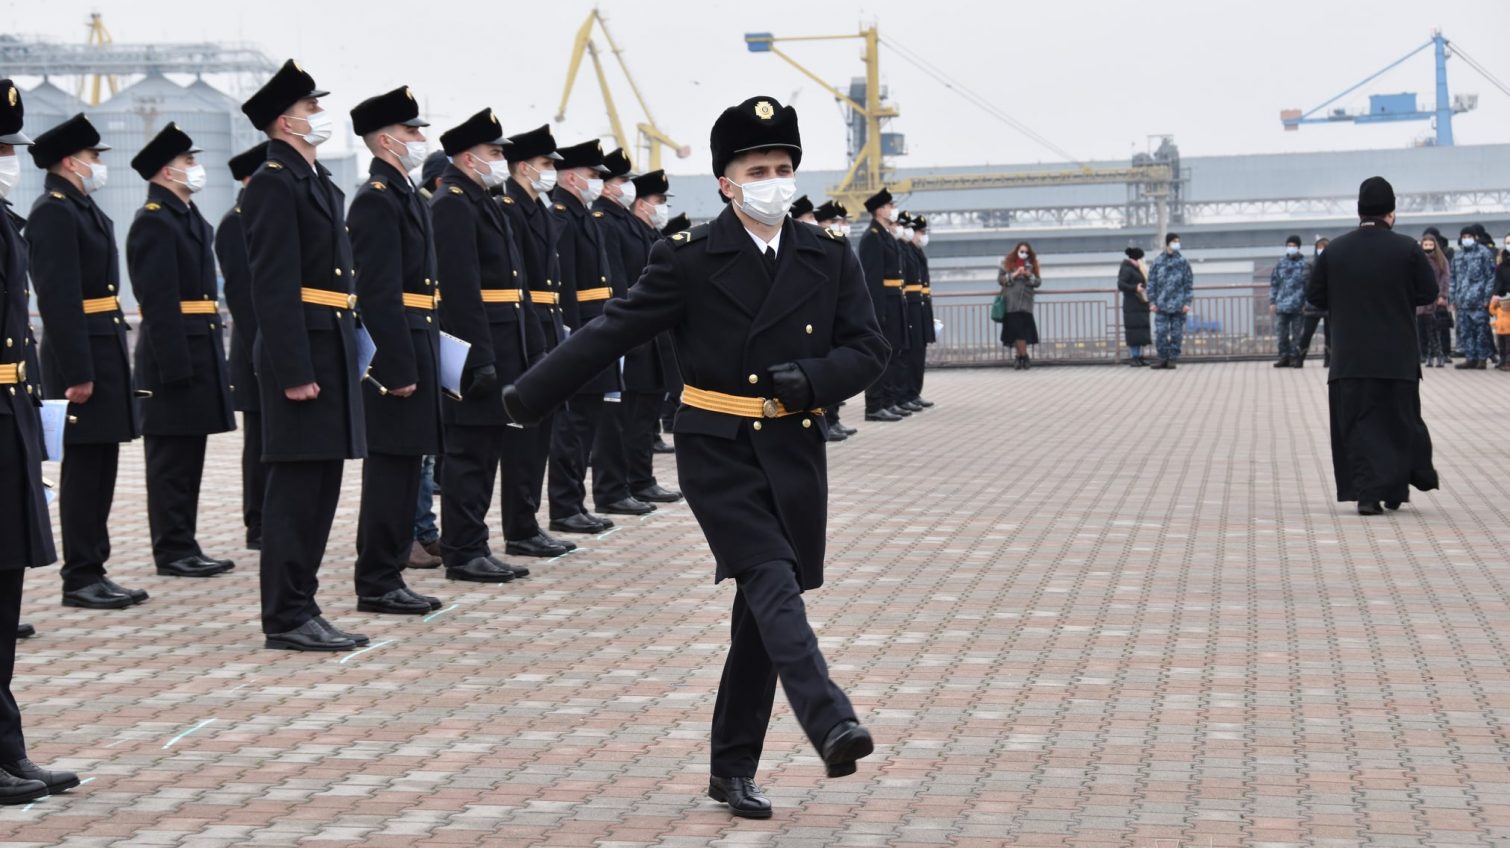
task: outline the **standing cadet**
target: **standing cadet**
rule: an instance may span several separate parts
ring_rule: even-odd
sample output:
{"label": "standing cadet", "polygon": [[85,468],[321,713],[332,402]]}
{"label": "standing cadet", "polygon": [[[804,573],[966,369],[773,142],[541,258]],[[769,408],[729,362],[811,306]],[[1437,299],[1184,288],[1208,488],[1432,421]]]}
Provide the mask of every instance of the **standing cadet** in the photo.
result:
{"label": "standing cadet", "polygon": [[[532,358],[555,348],[567,335],[561,304],[561,272],[556,250],[560,227],[548,210],[548,192],[557,182],[556,164],[561,158],[548,125],[510,137],[504,152],[509,172],[501,203],[523,264],[519,270],[528,301],[522,312],[532,339]],[[542,532],[538,518],[554,423],[548,420],[532,427],[507,429],[504,433],[504,465],[501,495],[506,552],[513,555],[555,557],[577,547]],[[565,532],[602,532],[612,525],[585,514],[561,517],[552,513],[550,529]]]}
{"label": "standing cadet", "polygon": [[743,817],[769,818],[772,806],[753,783],[779,678],[800,724],[833,777],[851,774],[874,746],[843,692],[833,683],[807,618],[801,592],[822,585],[827,485],[821,407],[857,393],[883,372],[887,354],[857,260],[841,237],[786,219],[801,153],[795,110],[758,96],[726,110],[714,125],[710,145],[721,194],[731,203],[717,219],[655,245],[645,272],[625,301],[610,303],[601,319],[586,325],[503,393],[511,417],[527,422],[558,405],[632,347],[670,330],[686,384],[676,423],[676,448],[683,489],[717,561],[716,579],[733,577],[737,584],[731,627],[732,642],[714,710],[710,796]]}
{"label": "standing cadet", "polygon": [[256,169],[266,160],[268,143],[264,142],[230,158],[229,165],[233,179],[241,185],[235,205],[224,215],[215,233],[215,252],[224,281],[224,294],[232,319],[229,365],[230,387],[235,409],[242,413],[243,448],[241,457],[243,520],[246,531],[246,548],[261,550],[262,511],[266,485],[266,468],[262,461],[262,428],[258,382],[252,357],[257,327],[255,312],[251,300],[251,274],[247,259],[241,208],[245,186]]}
{"label": "standing cadet", "polygon": [[146,202],[136,213],[126,241],[128,271],[142,318],[135,354],[135,372],[141,391],[138,405],[144,437],[148,520],[157,568],[181,576],[206,577],[234,569],[232,561],[206,558],[197,540],[197,516],[208,434],[235,430],[218,293],[213,231],[190,198],[207,184],[205,168],[194,160],[201,149],[171,121],[132,159],[131,166],[149,183]]}
{"label": "standing cadet", "polygon": [[815,206],[806,194],[794,200],[788,214],[796,221],[807,223],[816,224]]}
{"label": "standing cadet", "polygon": [[63,605],[96,609],[119,609],[147,599],[146,591],[119,587],[106,576],[105,564],[111,553],[108,524],[115,487],[120,444],[140,436],[127,349],[127,326],[119,304],[119,260],[112,222],[89,196],[104,185],[108,171],[99,154],[109,148],[82,113],[39,135],[30,151],[35,165],[47,170],[43,193],[35,202],[26,229],[31,275],[45,332],[41,360],[46,395],[69,400],[68,414],[75,422],[66,427],[59,509],[63,550]]}
{"label": "standing cadet", "polygon": [[909,212],[899,212],[897,230],[898,248],[903,268],[903,304],[907,328],[906,352],[898,377],[897,408],[907,412],[920,412],[925,408],[916,396],[916,384],[920,378],[926,342],[923,326],[922,268],[920,258],[914,246],[914,220]]}
{"label": "standing cadet", "polygon": [[352,127],[373,154],[368,180],[357,190],[348,217],[362,323],[374,343],[375,353],[362,387],[369,453],[363,465],[355,579],[359,611],[422,615],[441,607],[439,599],[414,593],[401,576],[414,544],[414,513],[419,491],[423,457],[440,453],[442,429],[438,363],[439,327],[435,324],[436,260],[429,212],[407,174],[425,162],[426,143],[416,99],[406,86],[361,102],[351,110]]}
{"label": "standing cadet", "polygon": [[342,651],[367,642],[364,636],[345,632],[326,622],[315,599],[319,571],[338,501],[344,461],[367,453],[357,365],[356,297],[352,292],[353,261],[345,224],[344,195],[316,159],[316,147],[330,138],[335,122],[318,100],[327,94],[291,59],[241,107],[253,125],[270,136],[266,160],[246,185],[242,205],[253,304],[259,324],[255,352],[263,417],[263,460],[268,464],[260,570],[265,647],[305,651]]}
{"label": "standing cadet", "polygon": [[[849,238],[851,227],[847,220],[849,215],[847,208],[841,202],[829,200],[815,209],[814,216],[815,221],[819,226],[836,234]],[[844,441],[858,433],[858,429],[846,426],[841,422],[839,410],[846,402],[840,402],[826,408],[825,415],[828,425],[828,440],[832,442]]]}
{"label": "standing cadet", "polygon": [[899,244],[894,235],[896,209],[890,192],[885,187],[865,201],[865,207],[873,218],[860,241],[859,257],[876,316],[891,351],[884,376],[870,384],[865,393],[865,421],[898,422],[911,413],[898,407],[897,386],[907,343],[905,305],[903,299],[904,274]]}
{"label": "standing cadet", "polygon": [[28,319],[27,256],[18,226],[19,220],[6,198],[19,182],[21,170],[17,147],[33,143],[22,131],[24,109],[19,91],[9,78],[0,80],[0,333],[5,339],[0,351],[0,504],[0,538],[5,541],[0,547],[0,805],[25,804],[80,784],[76,774],[43,770],[28,760],[18,705],[11,691],[25,570],[46,565],[56,562],[42,475],[43,443],[37,407],[42,400],[28,380]]}
{"label": "standing cadet", "polygon": [[934,403],[923,398],[921,394],[926,366],[926,346],[937,342],[931,296],[931,281],[928,260],[925,250],[929,241],[927,216],[917,215],[913,218],[914,236],[912,247],[919,268],[922,302],[923,345],[914,354],[914,371],[913,400],[924,408],[933,407]]}
{"label": "standing cadet", "polygon": [[691,229],[691,224],[689,216],[685,213],[680,213],[671,218],[665,226],[660,228],[660,234],[664,237],[669,237],[681,232]]}
{"label": "standing cadet", "polygon": [[505,492],[521,463],[504,453],[508,419],[501,404],[501,382],[515,379],[538,353],[539,336],[531,343],[523,310],[526,289],[521,275],[524,264],[500,202],[491,199],[487,190],[503,185],[510,171],[503,152],[509,144],[492,109],[484,109],[439,137],[450,162],[444,171],[431,208],[439,276],[444,293],[440,304],[442,328],[472,345],[462,375],[462,399],[448,398],[444,403],[445,417],[441,548],[448,579],[500,584],[529,573],[492,557],[487,520],[494,485],[502,466]]}
{"label": "standing cadet", "polygon": [[1166,235],[1166,247],[1149,270],[1147,288],[1150,310],[1154,313],[1156,332],[1155,336],[1158,361],[1150,370],[1173,370],[1182,350],[1183,334],[1193,298],[1193,275],[1189,263],[1182,255],[1180,237],[1175,232]]}

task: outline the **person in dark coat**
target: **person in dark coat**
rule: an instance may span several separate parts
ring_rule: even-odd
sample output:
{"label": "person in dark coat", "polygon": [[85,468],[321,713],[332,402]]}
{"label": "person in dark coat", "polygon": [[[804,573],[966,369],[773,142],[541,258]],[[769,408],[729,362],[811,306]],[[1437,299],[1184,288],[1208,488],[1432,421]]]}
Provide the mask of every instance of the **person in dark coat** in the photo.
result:
{"label": "person in dark coat", "polygon": [[45,393],[51,398],[67,398],[71,423],[65,430],[59,510],[63,550],[63,605],[95,609],[120,609],[145,600],[147,592],[118,586],[107,576],[105,565],[110,556],[109,518],[116,482],[120,445],[141,435],[129,362],[126,319],[120,308],[119,260],[113,224],[90,195],[104,185],[108,171],[99,154],[109,148],[82,113],[39,135],[30,151],[35,165],[46,170],[43,194],[35,201],[26,230],[31,275],[44,328],[41,361]]}
{"label": "person in dark coat", "polygon": [[361,506],[358,520],[355,583],[359,611],[422,616],[442,606],[441,600],[414,592],[402,578],[414,542],[413,521],[423,458],[441,452],[441,394],[439,384],[439,326],[435,323],[436,255],[429,211],[407,175],[425,159],[426,147],[417,101],[407,86],[365,100],[350,111],[354,129],[373,155],[367,181],[358,189],[347,216],[355,268],[357,296],[363,325],[376,348],[362,387],[368,449],[362,472]]}
{"label": "person in dark coat", "polygon": [[910,413],[922,412],[925,407],[917,395],[917,387],[920,383],[926,356],[926,332],[924,328],[924,308],[921,255],[915,246],[916,234],[914,217],[904,210],[898,214],[897,247],[903,264],[903,302],[907,328],[907,353],[898,376],[899,383],[897,408]]}
{"label": "person in dark coat", "polygon": [[29,325],[26,247],[20,235],[20,220],[6,198],[17,185],[21,171],[17,148],[32,144],[23,131],[24,107],[20,92],[11,79],[0,79],[0,333],[5,339],[0,351],[0,505],[0,605],[0,805],[26,804],[81,784],[75,773],[45,770],[29,760],[18,704],[11,690],[26,569],[50,565],[58,560],[53,541],[41,467],[44,450],[38,407],[43,400],[28,379]]}
{"label": "person in dark coat", "polygon": [[[1323,367],[1329,367],[1331,359],[1331,326],[1326,320],[1326,312],[1306,301],[1302,306],[1303,323],[1299,345],[1299,354],[1294,363],[1294,367],[1303,368],[1313,339],[1319,326],[1323,331]],[[1313,273],[1315,263],[1325,252],[1330,239],[1320,238],[1315,242],[1311,266]]]}
{"label": "person in dark coat", "polygon": [[922,408],[931,408],[936,404],[922,397],[921,393],[924,383],[926,368],[926,347],[937,342],[935,319],[931,294],[931,278],[926,250],[930,237],[928,231],[928,218],[922,215],[914,215],[912,219],[914,234],[911,245],[918,267],[921,290],[922,313],[920,317],[922,328],[921,339],[923,343],[918,350],[913,352],[914,364],[912,400]]}
{"label": "person in dark coat", "polygon": [[1146,270],[1142,263],[1144,251],[1137,247],[1128,247],[1124,252],[1126,257],[1119,267],[1117,285],[1122,301],[1123,321],[1126,343],[1129,348],[1129,366],[1144,367],[1148,364],[1142,355],[1143,348],[1153,343],[1146,287]]}
{"label": "person in dark coat", "polygon": [[197,540],[197,517],[208,435],[236,429],[225,352],[212,229],[191,199],[208,181],[203,167],[194,160],[200,148],[171,121],[132,159],[132,166],[148,183],[147,200],[135,215],[126,241],[127,267],[142,317],[135,353],[135,373],[142,396],[137,400],[144,436],[148,517],[154,558],[159,570],[185,577],[207,577],[234,569],[232,560],[207,558]]}
{"label": "person in dark coat", "polygon": [[234,206],[226,212],[215,231],[214,250],[224,282],[224,296],[233,321],[228,362],[230,387],[234,408],[242,414],[242,512],[247,549],[261,550],[262,510],[266,484],[266,468],[262,461],[262,429],[258,383],[252,357],[257,325],[251,298],[251,273],[247,258],[241,208],[246,183],[266,158],[267,141],[230,158],[229,167],[232,176],[241,186]]}
{"label": "person in dark coat", "polygon": [[802,592],[822,585],[827,493],[823,407],[859,392],[883,373],[889,352],[868,296],[863,272],[842,236],[786,218],[802,153],[794,109],[757,96],[724,111],[713,128],[710,146],[721,193],[731,204],[711,224],[699,225],[653,247],[647,268],[626,299],[614,302],[504,392],[505,404],[515,420],[530,421],[559,405],[629,349],[670,330],[685,385],[674,438],[682,488],[718,563],[715,579],[733,578],[737,585],[731,628],[732,641],[714,710],[710,796],[741,816],[769,818],[772,806],[753,784],[778,679],[800,723],[833,777],[849,774],[874,745],[843,692],[832,681],[805,614]]}
{"label": "person in dark coat", "polygon": [[904,271],[898,241],[894,235],[896,209],[891,193],[884,188],[865,201],[865,208],[873,217],[861,239],[858,253],[873,307],[891,352],[885,375],[866,389],[865,421],[896,423],[912,413],[898,407],[897,386],[903,357],[907,349],[907,333],[903,286]]}
{"label": "person in dark coat", "polygon": [[318,102],[326,93],[291,59],[241,107],[253,125],[270,137],[266,160],[250,178],[241,204],[258,332],[254,353],[263,415],[263,460],[268,466],[260,570],[265,647],[306,651],[342,651],[367,643],[365,636],[340,630],[325,619],[315,599],[321,565],[339,498],[344,461],[366,455],[365,419],[362,411],[357,356],[358,337],[351,248],[345,224],[345,198],[316,157],[317,146],[330,137],[335,121]]}
{"label": "person in dark coat", "polygon": [[1306,293],[1307,301],[1328,312],[1333,348],[1328,381],[1333,462],[1338,501],[1356,501],[1359,515],[1377,515],[1383,506],[1396,510],[1409,499],[1409,486],[1425,491],[1438,488],[1438,475],[1432,465],[1430,436],[1420,411],[1419,382],[1421,375],[1415,331],[1415,308],[1437,301],[1438,287],[1431,264],[1415,240],[1393,232],[1395,200],[1391,185],[1380,176],[1361,183],[1358,205],[1360,228],[1334,239],[1315,265]]}
{"label": "person in dark coat", "polygon": [[529,318],[522,311],[530,290],[524,285],[525,262],[501,202],[492,199],[487,190],[504,185],[510,170],[504,152],[510,144],[491,109],[484,109],[441,135],[442,147],[450,159],[430,206],[442,295],[440,306],[442,329],[471,345],[462,375],[461,398],[446,398],[442,409],[445,415],[441,550],[448,579],[500,584],[530,573],[492,556],[487,521],[495,484],[502,470],[506,489],[522,464],[505,450],[508,419],[502,405],[499,380],[514,381],[540,352],[540,334],[531,335]]}

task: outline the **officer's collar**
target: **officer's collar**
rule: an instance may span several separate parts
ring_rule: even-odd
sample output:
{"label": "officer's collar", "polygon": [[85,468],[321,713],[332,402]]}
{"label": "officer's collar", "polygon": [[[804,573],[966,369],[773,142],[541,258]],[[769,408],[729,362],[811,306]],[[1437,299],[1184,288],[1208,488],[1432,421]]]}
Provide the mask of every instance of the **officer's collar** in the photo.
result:
{"label": "officer's collar", "polygon": [[182,214],[188,211],[188,204],[181,199],[171,190],[156,183],[148,183],[148,200],[163,205],[175,212]]}
{"label": "officer's collar", "polygon": [[313,165],[301,154],[286,142],[278,139],[272,139],[268,142],[267,151],[267,161],[276,161],[280,163],[296,177],[300,179],[305,179],[315,174],[328,175],[329,171],[316,160]]}
{"label": "officer's collar", "polygon": [[369,174],[372,178],[385,181],[390,188],[403,192],[408,192],[412,187],[408,174],[395,167],[384,159],[374,157],[369,169]]}
{"label": "officer's collar", "polygon": [[460,188],[464,195],[475,202],[486,197],[484,188],[464,173],[454,164],[448,164],[442,175],[442,184]]}
{"label": "officer's collar", "polygon": [[564,187],[559,186],[552,190],[550,197],[555,203],[563,205],[571,209],[581,211],[586,211],[586,207],[578,196]]}
{"label": "officer's collar", "polygon": [[44,190],[61,193],[78,202],[88,202],[88,196],[65,177],[49,172],[44,178]]}
{"label": "officer's collar", "polygon": [[[741,251],[744,245],[751,244],[750,235],[731,204],[712,221],[707,242],[709,253],[727,253]],[[789,244],[799,250],[819,251],[823,249],[818,241],[817,228],[803,225],[793,221],[788,217],[782,223],[780,234],[780,245],[783,252]]]}

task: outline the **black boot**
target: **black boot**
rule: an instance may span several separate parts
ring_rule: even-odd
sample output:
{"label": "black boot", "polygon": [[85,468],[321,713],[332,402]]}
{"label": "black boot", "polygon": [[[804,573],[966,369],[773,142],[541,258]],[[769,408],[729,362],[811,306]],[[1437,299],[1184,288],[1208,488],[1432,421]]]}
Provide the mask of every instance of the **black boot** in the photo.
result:
{"label": "black boot", "polygon": [[731,813],[741,817],[759,819],[771,818],[772,806],[768,799],[754,783],[752,778],[743,777],[727,778],[712,776],[709,782],[708,796],[715,801],[727,804]]}
{"label": "black boot", "polygon": [[1287,368],[1291,366],[1292,362],[1291,357],[1287,356],[1282,356],[1279,360],[1274,363],[1272,367],[1279,368]]}

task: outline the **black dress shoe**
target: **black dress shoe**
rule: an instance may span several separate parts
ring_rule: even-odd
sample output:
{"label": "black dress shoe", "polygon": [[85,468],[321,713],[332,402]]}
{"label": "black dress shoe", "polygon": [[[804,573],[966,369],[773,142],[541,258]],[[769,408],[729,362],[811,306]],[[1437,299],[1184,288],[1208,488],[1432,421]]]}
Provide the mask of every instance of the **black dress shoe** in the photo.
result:
{"label": "black dress shoe", "polygon": [[1397,511],[1402,507],[1402,502],[1398,501],[1387,501],[1383,503],[1385,508],[1391,511]]}
{"label": "black dress shoe", "polygon": [[913,400],[915,402],[926,408],[930,408],[936,405],[935,402],[929,401],[919,396]]}
{"label": "black dress shoe", "polygon": [[859,429],[857,428],[849,427],[841,423],[837,424],[837,428],[847,436],[853,436],[859,433]]}
{"label": "black dress shoe", "polygon": [[826,765],[827,776],[832,778],[845,776],[856,773],[855,761],[872,753],[874,749],[873,740],[868,731],[855,720],[844,720],[835,725],[826,736],[820,750],[820,754]]}
{"label": "black dress shoe", "polygon": [[569,551],[576,550],[578,546],[573,542],[554,537],[541,530],[540,536],[550,543],[556,545],[564,547]]}
{"label": "black dress shoe", "polygon": [[708,797],[716,801],[726,804],[733,815],[746,818],[759,819],[771,818],[772,806],[769,800],[754,783],[752,778],[745,777],[725,778],[713,776],[709,779]]}
{"label": "black dress shoe", "polygon": [[35,780],[25,780],[14,777],[6,773],[0,772],[0,805],[16,805],[29,803],[47,797],[49,793],[48,788],[45,783]]}
{"label": "black dress shoe", "polygon": [[15,762],[0,763],[0,770],[14,778],[22,780],[37,781],[44,784],[49,794],[59,794],[80,785],[80,780],[74,772],[46,770],[38,766],[27,758],[23,758]]}
{"label": "black dress shoe", "polygon": [[553,531],[567,533],[595,534],[603,532],[607,529],[603,523],[584,513],[579,514],[563,519],[554,519],[549,522],[549,529]]}
{"label": "black dress shoe", "polygon": [[161,576],[168,576],[198,578],[210,577],[229,570],[196,556],[192,556],[156,566],[156,573]]}
{"label": "black dress shoe", "polygon": [[894,413],[887,409],[881,409],[874,412],[869,412],[865,413],[864,420],[874,422],[894,422],[901,421],[902,417]]}
{"label": "black dress shoe", "polygon": [[431,611],[429,603],[415,597],[405,588],[399,588],[386,593],[378,597],[358,597],[357,610],[364,612],[409,615],[424,615]]}
{"label": "black dress shoe", "polygon": [[598,512],[610,514],[642,516],[655,512],[656,506],[643,502],[632,497],[628,497],[610,504],[596,507]]}
{"label": "black dress shoe", "polygon": [[1287,356],[1283,356],[1273,364],[1273,368],[1287,368],[1292,366],[1292,359]]}
{"label": "black dress shoe", "polygon": [[1357,507],[1357,513],[1362,516],[1370,516],[1382,514],[1382,507],[1378,501],[1359,501]]}
{"label": "black dress shoe", "polygon": [[335,637],[347,639],[359,647],[370,645],[370,638],[363,634],[345,631],[338,628],[321,615],[316,615],[312,620],[325,629],[327,633]]}
{"label": "black dress shoe", "polygon": [[570,551],[565,546],[553,543],[541,534],[532,538],[523,540],[510,540],[506,542],[505,548],[506,554],[513,556],[520,556],[550,558],[558,557]]}
{"label": "black dress shoe", "polygon": [[446,579],[470,582],[487,583],[507,583],[515,579],[512,570],[498,568],[487,557],[478,557],[459,565],[446,567],[445,572]]}
{"label": "black dress shoe", "polygon": [[235,566],[235,561],[227,559],[209,558],[202,554],[197,557],[200,561],[220,568],[222,572],[228,572],[234,570]]}
{"label": "black dress shoe", "polygon": [[312,618],[293,630],[281,633],[265,634],[265,647],[271,649],[334,652],[354,649],[357,645],[350,639],[333,635]]}
{"label": "black dress shoe", "polygon": [[427,605],[432,611],[441,609],[443,605],[442,601],[438,598],[432,596],[424,595],[414,591],[412,588],[405,586],[402,590],[412,598]]}
{"label": "black dress shoe", "polygon": [[124,594],[131,598],[133,602],[138,604],[148,600],[149,596],[146,590],[122,587],[115,583],[106,576],[100,581],[106,586],[113,591],[119,594]]}
{"label": "black dress shoe", "polygon": [[657,437],[652,446],[653,453],[658,454],[673,454],[675,450],[673,446],[665,442],[663,438]]}
{"label": "black dress shoe", "polygon": [[842,431],[836,428],[830,428],[826,437],[826,440],[830,442],[840,442],[845,441],[850,437]]}
{"label": "black dress shoe", "polygon": [[910,400],[898,405],[909,412],[920,412],[924,409],[923,405],[915,400]]}
{"label": "black dress shoe", "polygon": [[36,630],[34,626],[28,623],[19,623],[17,626],[17,639],[23,639],[30,638],[36,635]]}
{"label": "black dress shoe", "polygon": [[495,568],[511,572],[516,579],[526,577],[530,575],[530,569],[527,567],[506,562],[494,556],[491,555],[486,558],[492,563]]}
{"label": "black dress shoe", "polygon": [[76,590],[63,592],[62,606],[103,610],[120,609],[134,605],[134,601],[128,595],[116,592],[100,581]]}
{"label": "black dress shoe", "polygon": [[886,411],[901,418],[909,417],[913,413],[899,405],[894,405],[887,408]]}
{"label": "black dress shoe", "polygon": [[653,484],[649,487],[633,493],[633,498],[646,503],[672,503],[681,501],[684,497],[680,492],[667,489],[657,484]]}

